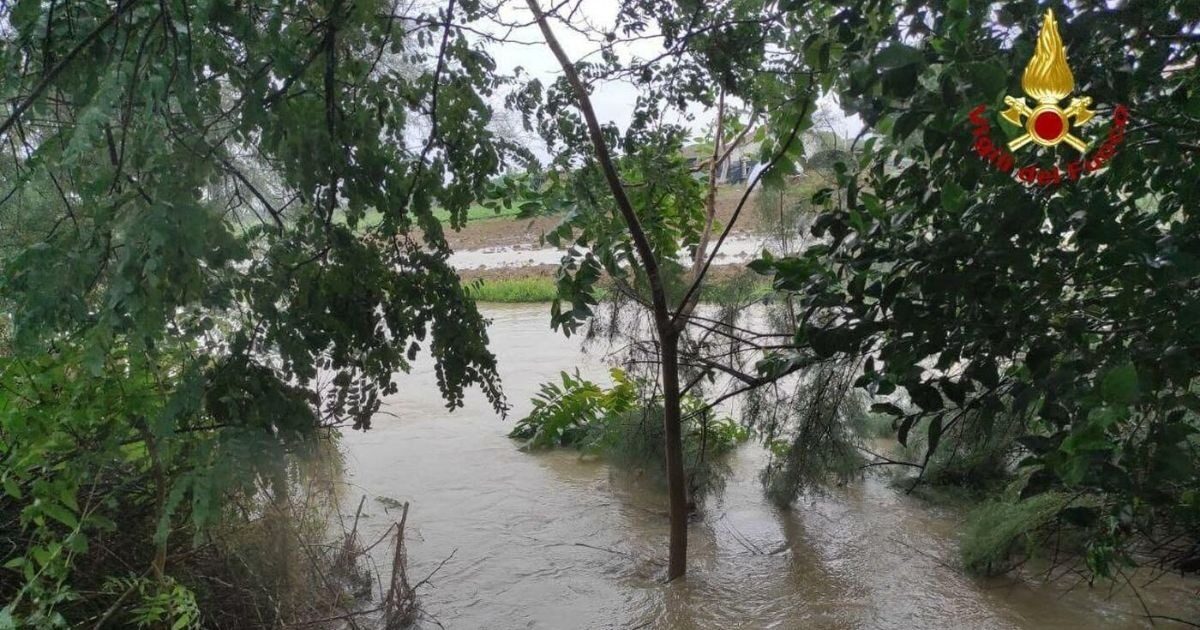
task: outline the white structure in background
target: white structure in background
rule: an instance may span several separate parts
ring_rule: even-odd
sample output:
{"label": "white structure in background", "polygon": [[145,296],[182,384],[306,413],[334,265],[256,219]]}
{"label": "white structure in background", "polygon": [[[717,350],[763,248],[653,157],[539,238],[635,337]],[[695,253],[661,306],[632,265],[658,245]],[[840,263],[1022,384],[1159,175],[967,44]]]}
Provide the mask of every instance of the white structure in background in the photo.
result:
{"label": "white structure in background", "polygon": [[[717,168],[717,182],[722,185],[736,185],[750,182],[766,165],[759,161],[760,142],[745,142],[734,149],[726,160]],[[823,152],[833,150],[844,150],[850,142],[827,133],[808,133],[803,136],[806,157],[811,158]],[[707,162],[712,158],[712,146],[707,144],[694,144],[683,147],[681,152],[688,164],[696,169],[696,177],[707,176]],[[803,167],[798,167],[798,172],[803,172]]]}
{"label": "white structure in background", "polygon": [[[758,152],[761,144],[757,142],[748,142],[740,145],[733,150],[725,161],[719,165],[717,172],[718,183],[724,185],[744,183],[749,178],[751,173],[758,164]],[[688,164],[696,169],[696,177],[702,177],[707,175],[707,163],[712,157],[712,146],[708,144],[694,144],[683,147],[681,152]]]}

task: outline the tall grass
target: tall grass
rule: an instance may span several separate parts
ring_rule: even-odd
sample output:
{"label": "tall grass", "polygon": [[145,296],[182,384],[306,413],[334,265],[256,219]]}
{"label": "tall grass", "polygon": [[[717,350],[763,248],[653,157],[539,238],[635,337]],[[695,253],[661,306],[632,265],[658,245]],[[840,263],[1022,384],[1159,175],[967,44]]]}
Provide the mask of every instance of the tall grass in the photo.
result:
{"label": "tall grass", "polygon": [[[477,204],[471,206],[467,212],[467,223],[500,218],[513,218],[517,216],[520,208],[515,207],[506,209],[502,208],[498,211]],[[376,210],[368,210],[358,224],[358,230],[367,229],[378,225],[382,219],[382,214]],[[448,227],[450,219],[449,211],[439,208],[433,210],[434,216]],[[344,223],[344,217],[339,216],[336,220]]]}
{"label": "tall grass", "polygon": [[[483,279],[468,284],[468,291],[475,301],[497,303],[539,303],[552,301],[556,295],[555,279],[549,277]],[[743,279],[732,278],[706,285],[701,289],[700,298],[702,302],[714,302],[734,293],[747,297],[751,300],[764,298],[772,292],[769,282],[761,281],[748,283]],[[598,297],[602,299],[606,296],[602,287]]]}
{"label": "tall grass", "polygon": [[974,573],[985,575],[994,575],[1005,572],[1022,559],[1036,555],[1043,547],[1060,511],[1070,502],[1069,497],[1060,493],[1050,492],[1019,501],[999,500],[986,502],[973,510],[964,529],[960,552],[965,568]]}
{"label": "tall grass", "polygon": [[[467,222],[472,222],[482,220],[500,218],[509,218],[516,217],[520,211],[518,207],[502,208],[497,211],[477,204],[471,206],[467,212]],[[434,216],[443,222],[449,223],[450,218],[450,213],[446,210],[438,208],[434,210]]]}
{"label": "tall grass", "polygon": [[552,278],[542,277],[489,279],[468,285],[468,292],[476,300],[480,302],[505,303],[532,303],[549,302],[553,300],[556,294],[555,282]]}

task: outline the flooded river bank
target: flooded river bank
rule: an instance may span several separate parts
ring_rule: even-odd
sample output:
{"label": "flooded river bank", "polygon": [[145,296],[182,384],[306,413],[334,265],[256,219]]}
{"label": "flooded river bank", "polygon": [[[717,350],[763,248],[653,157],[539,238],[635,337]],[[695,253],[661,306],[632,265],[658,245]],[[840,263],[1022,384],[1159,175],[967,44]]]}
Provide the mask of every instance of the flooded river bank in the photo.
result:
{"label": "flooded river bank", "polygon": [[[688,577],[669,585],[662,584],[668,527],[663,496],[647,484],[568,450],[528,454],[504,435],[526,411],[538,384],[578,365],[582,375],[600,379],[607,371],[601,357],[581,353],[579,342],[550,331],[545,305],[484,309],[494,323],[489,332],[513,410],[507,422],[495,417],[481,396],[471,395],[466,408],[447,413],[427,364],[402,379],[401,390],[366,433],[346,433],[344,441],[349,505],[368,495],[367,514],[360,524],[365,540],[374,540],[400,516],[385,509],[386,499],[409,502],[409,575],[418,580],[446,561],[420,596],[425,610],[447,628],[661,628],[677,630],[751,628],[1149,628],[1132,592],[1063,582],[1052,585],[972,578],[955,568],[960,515],[905,496],[875,477],[800,500],[790,511],[778,510],[763,498],[757,475],[765,456],[753,444],[738,451],[725,492],[709,501],[702,519],[691,526]],[[1167,577],[1141,592],[1152,611],[1195,619],[1194,585]],[[376,551],[380,567],[390,566],[390,553],[383,544]]]}
{"label": "flooded river bank", "polygon": [[[533,244],[499,246],[455,251],[449,258],[450,265],[461,271],[468,270],[503,269],[530,267],[541,265],[557,265],[565,254],[563,250],[551,247],[544,247]],[[736,234],[723,243],[715,260],[716,264],[744,263],[756,258],[763,250],[765,239],[759,236],[747,234]]]}

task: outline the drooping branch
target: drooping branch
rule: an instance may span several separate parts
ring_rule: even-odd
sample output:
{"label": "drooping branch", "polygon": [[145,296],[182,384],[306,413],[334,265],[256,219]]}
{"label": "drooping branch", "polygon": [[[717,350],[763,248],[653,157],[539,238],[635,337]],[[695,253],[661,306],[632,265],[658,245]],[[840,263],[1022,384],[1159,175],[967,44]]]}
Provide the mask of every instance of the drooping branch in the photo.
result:
{"label": "drooping branch", "polygon": [[[335,0],[326,25],[326,35],[324,47],[326,57],[323,78],[325,102],[325,115],[327,130],[331,147],[336,142],[337,114],[337,86],[336,77],[337,57],[336,53],[337,43],[338,17],[341,7],[341,0]],[[327,206],[325,222],[327,228],[332,222],[337,204],[338,189],[340,170],[334,161],[334,167],[330,175]]]}
{"label": "drooping branch", "polygon": [[276,224],[281,233],[284,229],[284,225],[281,214],[249,180],[245,175],[228,160],[222,156],[217,156],[218,160],[226,172],[230,174],[249,190],[252,195],[260,202],[270,215]]}
{"label": "drooping branch", "polygon": [[423,147],[416,165],[416,170],[405,196],[404,205],[407,207],[414,193],[423,173],[428,155],[437,141],[439,131],[438,110],[439,88],[446,63],[446,54],[448,46],[456,0],[449,0],[444,17],[444,26],[433,77],[430,97],[431,101],[430,110],[430,116],[431,124],[429,137]]}

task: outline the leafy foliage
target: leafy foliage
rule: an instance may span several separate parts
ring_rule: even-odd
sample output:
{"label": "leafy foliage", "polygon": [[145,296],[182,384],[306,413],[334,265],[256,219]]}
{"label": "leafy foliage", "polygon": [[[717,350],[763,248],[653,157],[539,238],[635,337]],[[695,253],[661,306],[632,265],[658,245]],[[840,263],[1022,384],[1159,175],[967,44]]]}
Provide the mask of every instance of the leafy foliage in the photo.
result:
{"label": "leafy foliage", "polygon": [[[499,83],[492,60],[448,22],[477,12],[476,2],[449,3],[441,14],[393,15],[393,2],[77,1],[19,1],[0,20],[0,100],[10,104],[0,119],[5,152],[0,170],[0,331],[0,463],[4,623],[28,627],[75,626],[112,603],[102,588],[79,589],[105,574],[103,541],[120,528],[137,532],[148,523],[153,546],[129,561],[143,563],[162,593],[174,593],[167,547],[235,514],[221,510],[226,499],[284,485],[288,458],[309,448],[318,427],[340,425],[363,428],[420,351],[433,356],[440,391],[451,409],[462,404],[465,388],[478,384],[498,410],[504,404],[483,320],[447,262],[449,252],[438,213],[458,227],[503,161],[522,153],[489,132],[487,97]],[[368,231],[357,229],[369,212],[378,220]],[[174,607],[170,623],[190,617]]]}
{"label": "leafy foliage", "polygon": [[[665,484],[665,460],[661,404],[648,394],[648,383],[633,379],[620,368],[612,368],[610,374],[614,384],[610,389],[563,371],[559,383],[549,381],[541,386],[541,391],[533,400],[533,408],[529,415],[519,421],[508,437],[523,440],[526,447],[535,449],[567,446],[604,457],[621,468],[649,473],[659,484]],[[686,423],[683,444],[689,475],[689,496],[697,502],[722,483],[722,458],[750,436],[746,429],[730,418],[712,418],[699,398],[691,397],[685,400]]]}
{"label": "leafy foliage", "polygon": [[[621,2],[616,23],[603,36],[613,41],[656,27],[664,36],[662,54],[653,58],[624,60],[615,54],[603,54],[599,60],[577,64],[585,80],[636,78],[639,97],[628,128],[621,130],[610,124],[603,128],[603,140],[636,219],[645,236],[673,308],[679,306],[695,276],[681,261],[694,258],[705,230],[705,180],[679,153],[692,134],[685,125],[664,122],[669,112],[684,112],[691,104],[712,107],[722,91],[731,99],[737,97],[759,114],[760,161],[772,163],[762,179],[777,182],[797,170],[803,147],[797,135],[810,126],[817,86],[796,58],[804,23],[827,16],[826,6],[779,12],[773,3],[747,2],[676,4],[642,0]],[[611,188],[579,111],[562,105],[577,100],[565,78],[548,86],[534,79],[509,96],[508,105],[522,113],[527,130],[537,132],[551,149],[551,166],[536,185],[514,189],[533,212],[563,213],[563,221],[545,240],[568,253],[558,271],[559,297],[552,309],[552,324],[570,334],[582,327],[594,314],[599,281],[606,276],[649,309],[653,287],[624,216],[618,212]],[[723,130],[722,143],[732,143],[746,123],[730,119]]]}
{"label": "leafy foliage", "polygon": [[200,613],[193,592],[169,579],[161,582],[143,578],[110,578],[106,585],[106,590],[113,594],[132,592],[139,604],[130,611],[130,620],[136,628],[168,627],[172,630],[189,630],[200,627]]}
{"label": "leafy foliage", "polygon": [[541,448],[556,446],[585,446],[589,433],[615,415],[624,414],[637,403],[638,387],[620,368],[612,368],[609,372],[615,386],[607,389],[580,377],[578,372],[573,376],[564,371],[560,375],[561,384],[553,382],[543,383],[534,399],[531,413],[520,420],[509,434],[511,438],[526,440],[526,447]]}
{"label": "leafy foliage", "polygon": [[[981,102],[996,112],[1005,94],[1021,94],[1017,78],[1031,54],[1044,7],[1033,0],[994,4],[951,2],[849,3],[812,42],[843,68],[836,86],[844,105],[872,129],[863,158],[837,168],[843,196],[817,195],[826,210],[811,229],[824,242],[800,256],[760,261],[755,267],[773,274],[776,287],[795,292],[815,314],[797,329],[797,339],[823,356],[870,356],[859,384],[876,397],[901,392],[916,406],[908,411],[887,401],[876,408],[894,415],[901,442],[919,426],[933,454],[942,435],[963,424],[988,434],[1002,415],[1021,421],[1022,467],[1033,468],[1023,497],[1057,491],[1099,494],[1106,517],[1085,521],[1097,549],[1123,549],[1134,538],[1170,531],[1194,532],[1199,519],[1195,449],[1200,405],[1193,390],[1198,368],[1196,261],[1197,137],[1200,87],[1195,40],[1198,7],[1191,2],[1054,4],[1076,79],[1076,92],[1093,98],[1100,114],[1079,132],[1093,139],[1104,137],[1116,104],[1126,104],[1134,116],[1124,147],[1105,170],[1057,187],[1026,187],[973,156],[968,112]],[[1073,159],[1074,149],[1025,149],[1022,160]],[[1187,547],[1166,552],[1182,566],[1191,564]],[[1113,556],[1100,554],[1092,566],[1103,576]]]}

